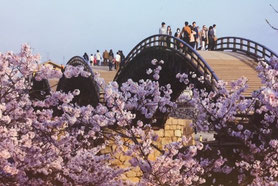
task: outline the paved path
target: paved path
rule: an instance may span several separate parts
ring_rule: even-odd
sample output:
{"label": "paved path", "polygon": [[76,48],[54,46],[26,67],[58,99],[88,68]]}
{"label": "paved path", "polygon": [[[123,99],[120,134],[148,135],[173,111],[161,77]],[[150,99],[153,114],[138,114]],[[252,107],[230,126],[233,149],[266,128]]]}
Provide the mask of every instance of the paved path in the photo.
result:
{"label": "paved path", "polygon": [[93,66],[92,68],[94,72],[96,72],[100,73],[100,75],[106,82],[107,83],[113,81],[113,80],[115,76],[117,71],[115,70],[109,71],[109,67],[107,66]]}

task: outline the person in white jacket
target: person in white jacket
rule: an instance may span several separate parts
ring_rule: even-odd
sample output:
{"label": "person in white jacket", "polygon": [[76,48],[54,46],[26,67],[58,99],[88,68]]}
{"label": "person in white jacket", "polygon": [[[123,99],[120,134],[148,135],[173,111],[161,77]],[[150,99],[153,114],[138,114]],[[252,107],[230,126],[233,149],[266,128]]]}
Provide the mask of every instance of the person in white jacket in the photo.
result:
{"label": "person in white jacket", "polygon": [[115,57],[115,65],[117,72],[119,69],[121,61],[121,57],[119,51],[118,51]]}
{"label": "person in white jacket", "polygon": [[201,43],[202,45],[201,50],[206,50],[206,46],[208,42],[208,30],[206,26],[207,25],[203,25],[203,27],[201,31]]}
{"label": "person in white jacket", "polygon": [[92,53],[90,56],[90,62],[91,66],[94,66],[94,55]]}
{"label": "person in white jacket", "polygon": [[[159,29],[159,34],[167,35],[167,28],[165,22],[163,22],[162,21],[161,26]],[[168,44],[165,42],[161,42],[160,44],[162,47],[162,45],[166,46]],[[165,40],[167,39],[163,36],[160,36],[160,40]]]}
{"label": "person in white jacket", "polygon": [[96,57],[96,64],[99,66],[101,66],[101,55],[99,51],[100,50],[97,50]]}

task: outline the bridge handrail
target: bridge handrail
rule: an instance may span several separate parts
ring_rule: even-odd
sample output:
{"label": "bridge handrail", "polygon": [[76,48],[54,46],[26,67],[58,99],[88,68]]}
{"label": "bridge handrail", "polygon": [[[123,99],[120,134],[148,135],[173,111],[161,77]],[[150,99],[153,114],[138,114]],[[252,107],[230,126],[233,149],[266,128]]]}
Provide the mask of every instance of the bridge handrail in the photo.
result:
{"label": "bridge handrail", "polygon": [[236,37],[228,36],[226,37],[222,37],[217,39],[216,43],[215,50],[227,50],[240,51],[245,53],[256,58],[264,58],[268,63],[272,56],[278,58],[278,56],[276,53],[265,46],[254,41],[240,37]]}
{"label": "bridge handrail", "polygon": [[[191,64],[195,66],[194,67],[198,69],[204,77],[206,81],[209,81],[212,85],[213,88],[215,88],[214,83],[219,80],[216,74],[215,73],[199,53],[188,44],[182,40],[173,36],[165,35],[161,34],[157,34],[148,37],[136,45],[130,52],[125,59],[125,66],[137,55],[144,49],[152,47],[160,47],[162,48],[174,50],[185,56],[190,54],[191,60]],[[115,80],[116,80],[118,76],[124,68],[121,68],[117,73],[114,79]],[[207,74],[208,75],[210,76],[210,80],[206,79]]]}

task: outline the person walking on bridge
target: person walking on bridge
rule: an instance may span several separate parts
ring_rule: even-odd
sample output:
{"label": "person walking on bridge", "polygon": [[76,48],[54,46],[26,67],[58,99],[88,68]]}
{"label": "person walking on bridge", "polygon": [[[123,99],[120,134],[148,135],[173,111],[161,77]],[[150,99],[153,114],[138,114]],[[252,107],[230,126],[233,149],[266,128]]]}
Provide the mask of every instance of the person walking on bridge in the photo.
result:
{"label": "person walking on bridge", "polygon": [[92,53],[90,56],[90,62],[91,66],[94,66],[94,55]]}
{"label": "person walking on bridge", "polygon": [[125,62],[125,55],[124,55],[122,50],[120,50],[120,54],[121,58],[120,68],[122,68],[124,66]]}
{"label": "person walking on bridge", "polygon": [[216,45],[217,38],[216,31],[216,24],[214,24],[213,27],[213,37],[214,41],[213,46],[213,51],[215,49]]}
{"label": "person walking on bridge", "polygon": [[103,63],[104,65],[108,65],[109,54],[107,50],[106,49],[103,53]]}
{"label": "person walking on bridge", "polygon": [[181,37],[180,28],[177,28],[176,33],[175,31],[174,37],[181,39]]}
{"label": "person walking on bridge", "polygon": [[83,56],[83,57],[86,61],[88,64],[89,60],[89,57],[87,53],[85,52]]}
{"label": "person walking on bridge", "polygon": [[191,31],[191,33],[189,37],[190,37],[190,41],[189,42],[190,45],[194,50],[195,46],[195,41],[196,43],[195,38],[196,32],[194,31],[193,26],[190,25]]}
{"label": "person walking on bridge", "polygon": [[109,71],[112,71],[113,64],[114,58],[113,50],[111,49],[109,53]]}
{"label": "person walking on bridge", "polygon": [[161,26],[159,30],[159,34],[163,34],[166,35],[167,33],[167,28],[165,22],[163,22],[162,21]]}
{"label": "person walking on bridge", "polygon": [[216,37],[216,24],[214,24],[213,27],[214,36]]}
{"label": "person walking on bridge", "polygon": [[201,46],[202,44],[201,50],[206,50],[206,46],[208,41],[208,34],[206,26],[207,25],[203,25],[201,32]]}
{"label": "person walking on bridge", "polygon": [[115,57],[115,69],[118,71],[120,67],[121,60],[120,51],[118,51]]}
{"label": "person walking on bridge", "polygon": [[187,21],[186,20],[185,25],[182,30],[181,34],[183,35],[183,40],[187,43],[189,44],[190,40],[190,38],[191,32],[192,32],[190,27],[189,26]]}
{"label": "person walking on bridge", "polygon": [[199,46],[198,45],[199,35],[199,31],[197,25],[196,27],[196,23],[195,20],[192,24],[192,29],[195,33],[194,37],[196,49],[197,51]]}
{"label": "person walking on bridge", "polygon": [[101,55],[99,51],[100,50],[97,50],[96,57],[96,64],[99,66],[101,66]]}
{"label": "person walking on bridge", "polygon": [[[172,36],[171,26],[168,26],[167,29],[167,35]],[[167,38],[167,45],[169,48],[173,46],[170,46],[173,44],[170,44],[170,38]]]}
{"label": "person walking on bridge", "polygon": [[[180,28],[177,28],[176,32],[174,36],[175,37],[179,39],[182,39],[181,32],[180,33]],[[183,48],[183,44],[175,40],[175,44],[176,44],[178,51],[182,46]]]}
{"label": "person walking on bridge", "polygon": [[209,41],[208,46],[208,50],[214,50],[214,41],[215,43],[214,37],[214,33],[213,28],[211,25],[209,28],[208,35]]}
{"label": "person walking on bridge", "polygon": [[[162,34],[167,35],[167,28],[165,22],[162,22],[161,24],[161,28],[159,30],[159,34]],[[163,35],[162,37],[161,35],[160,40],[165,40],[166,39]],[[161,42],[161,46],[162,46],[166,44],[165,42]]]}

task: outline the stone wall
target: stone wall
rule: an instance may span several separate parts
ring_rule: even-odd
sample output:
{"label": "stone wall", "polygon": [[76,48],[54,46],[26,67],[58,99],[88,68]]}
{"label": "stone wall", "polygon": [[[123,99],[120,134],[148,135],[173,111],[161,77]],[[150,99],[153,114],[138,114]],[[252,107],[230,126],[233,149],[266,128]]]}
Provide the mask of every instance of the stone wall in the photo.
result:
{"label": "stone wall", "polygon": [[[155,130],[156,134],[159,136],[158,140],[156,144],[160,149],[162,149],[164,145],[181,140],[182,136],[191,137],[191,140],[188,145],[194,145],[194,132],[191,126],[190,127],[191,120],[187,119],[179,119],[171,117],[166,121],[164,129]],[[129,180],[133,182],[138,182],[142,174],[139,168],[135,168],[137,169],[132,169],[124,174],[122,178]],[[130,158],[121,154],[115,156],[116,160],[111,164],[125,168],[129,168],[130,166],[129,162]],[[158,155],[159,157],[160,153],[160,152],[156,150],[151,154],[149,155],[149,159],[151,160],[155,160]],[[112,149],[105,149],[106,153],[107,153],[115,148],[115,147],[111,146]]]}

